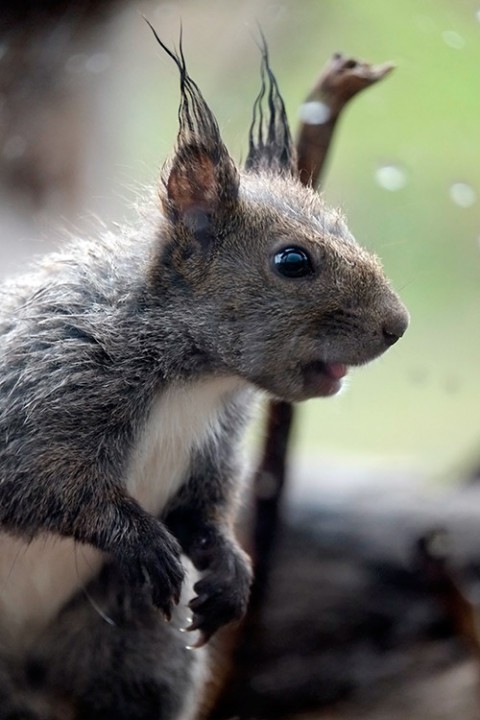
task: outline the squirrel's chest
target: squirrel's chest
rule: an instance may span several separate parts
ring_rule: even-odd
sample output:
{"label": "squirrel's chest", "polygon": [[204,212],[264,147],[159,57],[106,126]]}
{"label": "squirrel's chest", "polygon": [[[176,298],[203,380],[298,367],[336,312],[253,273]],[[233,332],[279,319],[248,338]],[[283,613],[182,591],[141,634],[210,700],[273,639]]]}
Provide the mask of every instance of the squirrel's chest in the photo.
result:
{"label": "squirrel's chest", "polygon": [[217,429],[219,416],[229,398],[240,386],[239,379],[227,377],[210,379],[171,388],[163,393],[154,401],[147,419],[138,437],[129,459],[127,469],[127,489],[145,510],[153,514],[158,514],[186,481],[191,463],[192,452],[202,446]]}
{"label": "squirrel's chest", "polygon": [[[127,489],[148,512],[158,514],[187,479],[193,451],[204,444],[216,430],[220,413],[234,392],[240,389],[241,383],[238,379],[218,378],[170,389],[154,400],[149,414],[128,460],[126,479]],[[0,571],[0,617],[3,621],[2,642],[7,635],[14,646],[28,645],[69,598],[95,575],[104,560],[102,553],[89,546],[78,545],[70,538],[59,538],[55,536],[40,536],[27,544],[24,540],[5,535],[1,538]]]}

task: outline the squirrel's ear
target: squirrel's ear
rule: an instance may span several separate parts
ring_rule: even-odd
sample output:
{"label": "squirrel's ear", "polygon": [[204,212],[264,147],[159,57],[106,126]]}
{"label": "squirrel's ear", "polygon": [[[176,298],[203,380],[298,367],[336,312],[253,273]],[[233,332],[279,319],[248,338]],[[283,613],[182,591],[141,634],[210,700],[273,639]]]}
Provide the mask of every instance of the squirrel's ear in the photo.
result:
{"label": "squirrel's ear", "polygon": [[180,130],[175,155],[165,178],[166,190],[165,209],[171,218],[189,223],[189,218],[199,214],[212,219],[217,218],[221,219],[224,214],[232,211],[238,196],[239,179],[237,170],[219,136],[213,143],[192,139],[186,142],[182,130]]}
{"label": "squirrel's ear", "polygon": [[202,225],[217,218],[221,218],[224,213],[231,211],[238,197],[239,179],[238,171],[221,138],[217,122],[196,84],[188,74],[180,38],[180,48],[178,54],[171,51],[160,39],[154,29],[150,26],[158,42],[165,51],[175,62],[180,73],[180,85],[181,95],[178,115],[179,119],[179,128],[175,153],[165,172],[163,179],[166,189],[166,195],[163,199],[166,212],[171,219],[181,222],[194,229],[198,222]]}
{"label": "squirrel's ear", "polygon": [[[293,175],[297,175],[296,153],[295,148],[291,135],[283,99],[280,93],[276,79],[269,64],[268,48],[263,34],[261,34],[261,88],[253,107],[253,116],[249,134],[249,150],[245,163],[245,169],[254,171],[267,170],[277,173],[289,173]],[[267,108],[263,108],[266,100]]]}

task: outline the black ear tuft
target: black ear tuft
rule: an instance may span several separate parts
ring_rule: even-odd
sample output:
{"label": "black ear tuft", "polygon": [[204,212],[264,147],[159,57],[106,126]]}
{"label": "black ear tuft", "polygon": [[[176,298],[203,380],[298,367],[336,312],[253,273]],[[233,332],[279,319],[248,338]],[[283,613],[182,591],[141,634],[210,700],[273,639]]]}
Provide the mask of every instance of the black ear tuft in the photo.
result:
{"label": "black ear tuft", "polygon": [[[283,98],[280,93],[276,79],[270,67],[267,43],[260,31],[261,41],[260,49],[262,54],[261,67],[261,88],[253,107],[253,116],[249,134],[249,150],[245,165],[246,170],[268,170],[278,173],[286,173],[296,174],[296,158],[294,145],[291,136]],[[264,107],[265,98],[267,105],[266,111]]]}
{"label": "black ear tuft", "polygon": [[238,196],[239,178],[237,169],[221,138],[217,122],[196,84],[188,73],[182,46],[182,36],[180,35],[179,53],[173,52],[161,41],[153,26],[147,21],[157,41],[166,53],[173,59],[180,73],[180,90],[181,96],[178,114],[179,124],[176,150],[165,180],[167,190],[166,209],[172,218],[184,222],[199,212],[206,217],[214,218],[223,212],[231,210]]}

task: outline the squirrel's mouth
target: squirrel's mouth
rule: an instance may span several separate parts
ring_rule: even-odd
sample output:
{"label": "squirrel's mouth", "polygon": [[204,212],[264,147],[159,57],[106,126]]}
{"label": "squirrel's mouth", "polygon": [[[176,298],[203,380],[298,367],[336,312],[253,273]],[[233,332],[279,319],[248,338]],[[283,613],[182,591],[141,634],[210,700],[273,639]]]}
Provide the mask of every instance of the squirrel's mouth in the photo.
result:
{"label": "squirrel's mouth", "polygon": [[304,387],[310,397],[325,397],[334,395],[342,388],[342,381],[348,371],[348,366],[343,363],[329,363],[317,360],[303,366]]}

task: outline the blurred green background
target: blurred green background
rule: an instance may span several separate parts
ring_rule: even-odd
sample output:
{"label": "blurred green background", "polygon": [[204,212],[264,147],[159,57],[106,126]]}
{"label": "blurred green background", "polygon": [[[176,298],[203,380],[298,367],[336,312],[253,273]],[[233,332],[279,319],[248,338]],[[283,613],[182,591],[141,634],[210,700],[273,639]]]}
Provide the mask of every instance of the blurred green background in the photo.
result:
{"label": "blurred green background", "polygon": [[[340,124],[325,180],[326,200],[343,208],[358,240],[381,256],[387,272],[411,312],[411,326],[405,338],[379,361],[352,373],[349,389],[337,398],[301,405],[295,441],[300,452],[351,455],[386,456],[422,464],[438,472],[480,456],[480,146],[480,4],[466,0],[403,0],[389,3],[379,0],[321,0],[240,3],[196,1],[159,5],[150,16],[167,41],[174,42],[182,18],[186,51],[193,72],[218,117],[227,143],[237,158],[244,153],[251,106],[258,84],[258,54],[253,40],[258,20],[269,40],[271,60],[287,104],[292,127],[296,126],[297,109],[324,62],[336,49],[373,62],[391,60],[398,66],[392,75],[351,102]],[[133,154],[129,162],[151,169],[153,159],[165,156],[175,135],[176,73],[159,51],[149,48],[149,54],[158,56],[143,69],[134,102],[142,110],[136,118],[129,117],[126,143]],[[142,42],[151,44],[147,33]]]}
{"label": "blurred green background", "polygon": [[[390,77],[358,96],[347,109],[339,126],[325,181],[326,200],[342,207],[358,240],[378,254],[411,313],[411,326],[405,338],[379,361],[352,373],[348,391],[333,399],[308,402],[300,408],[295,442],[299,453],[347,458],[386,458],[423,466],[439,474],[480,457],[480,147],[480,3],[469,0],[298,0],[270,1],[180,0],[176,2],[129,2],[111,26],[108,36],[99,34],[91,54],[84,84],[96,99],[90,112],[90,156],[85,164],[82,208],[111,220],[129,216],[132,195],[142,196],[141,184],[153,182],[175,139],[178,84],[176,69],[155,43],[141,16],[145,13],[167,44],[176,44],[181,20],[188,64],[218,119],[227,145],[237,160],[244,156],[252,104],[259,87],[259,55],[255,42],[259,22],[268,40],[274,67],[294,129],[298,108],[330,54],[337,50],[374,62],[393,61],[398,67]],[[83,61],[74,55],[66,68],[76,73]]]}

